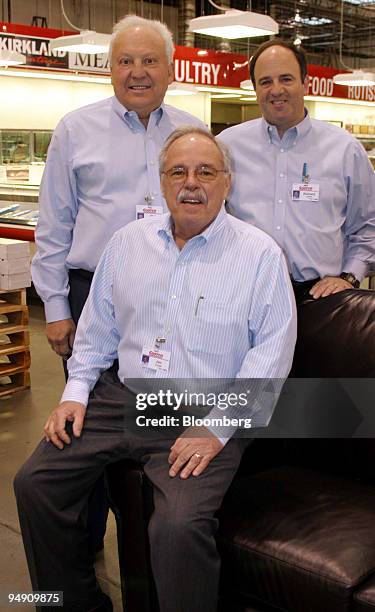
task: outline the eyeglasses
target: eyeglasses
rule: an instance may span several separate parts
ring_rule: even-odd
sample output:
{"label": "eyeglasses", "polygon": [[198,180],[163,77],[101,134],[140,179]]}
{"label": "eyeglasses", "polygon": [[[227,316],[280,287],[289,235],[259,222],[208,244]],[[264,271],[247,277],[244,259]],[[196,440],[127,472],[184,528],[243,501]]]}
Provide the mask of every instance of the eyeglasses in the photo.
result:
{"label": "eyeglasses", "polygon": [[[201,165],[196,167],[193,172],[196,179],[200,182],[213,182],[217,177],[219,173],[228,173],[227,170],[219,170],[213,167],[206,165]],[[161,173],[164,174],[174,183],[183,182],[188,178],[189,173],[189,169],[183,166],[175,166]]]}

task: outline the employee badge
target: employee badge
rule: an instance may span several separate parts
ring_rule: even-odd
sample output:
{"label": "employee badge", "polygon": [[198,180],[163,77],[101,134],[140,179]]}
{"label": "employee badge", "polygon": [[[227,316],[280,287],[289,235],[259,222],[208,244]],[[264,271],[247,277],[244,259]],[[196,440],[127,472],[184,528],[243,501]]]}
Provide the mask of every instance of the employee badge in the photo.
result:
{"label": "employee badge", "polygon": [[151,347],[144,346],[142,349],[141,361],[141,365],[146,368],[153,370],[161,370],[167,372],[169,368],[170,360],[171,356],[171,352],[165,350],[161,348],[160,344],[156,344],[155,346]]}
{"label": "employee badge", "polygon": [[148,217],[154,217],[163,213],[163,208],[162,206],[140,205],[136,205],[136,220]]}
{"label": "employee badge", "polygon": [[319,191],[320,187],[318,183],[309,183],[306,182],[302,183],[296,183],[292,185],[292,201],[308,201],[315,202],[319,201]]}

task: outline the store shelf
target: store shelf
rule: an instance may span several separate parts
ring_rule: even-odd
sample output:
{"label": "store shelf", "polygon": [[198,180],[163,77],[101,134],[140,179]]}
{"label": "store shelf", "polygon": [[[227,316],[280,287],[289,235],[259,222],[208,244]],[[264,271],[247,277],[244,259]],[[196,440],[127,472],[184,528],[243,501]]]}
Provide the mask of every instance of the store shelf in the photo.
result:
{"label": "store shelf", "polygon": [[2,397],[30,387],[30,376],[29,372],[30,364],[30,338],[28,328],[29,317],[26,302],[26,289],[19,289],[8,291],[0,290],[0,397]]}
{"label": "store shelf", "polygon": [[39,186],[28,185],[22,184],[11,184],[6,182],[0,182],[0,198],[5,201],[10,202],[16,201],[28,203],[32,203],[37,204],[38,200],[39,192]]}
{"label": "store shelf", "polygon": [[30,375],[29,371],[24,371],[18,373],[7,376],[0,377],[0,397],[8,396],[17,392],[30,388]]}
{"label": "store shelf", "polygon": [[31,361],[30,356],[30,351],[21,349],[20,350],[4,355],[0,355],[0,377],[5,375],[9,376],[18,373],[22,372],[29,369]]}

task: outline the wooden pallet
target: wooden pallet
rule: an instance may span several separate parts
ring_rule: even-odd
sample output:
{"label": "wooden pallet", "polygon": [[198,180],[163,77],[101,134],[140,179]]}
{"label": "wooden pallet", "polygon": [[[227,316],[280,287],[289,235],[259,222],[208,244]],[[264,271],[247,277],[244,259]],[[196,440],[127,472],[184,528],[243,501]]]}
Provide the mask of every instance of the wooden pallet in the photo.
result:
{"label": "wooden pallet", "polygon": [[30,368],[30,351],[22,349],[14,350],[10,353],[0,355],[0,376],[14,374],[19,372],[24,371]]}
{"label": "wooden pallet", "polygon": [[25,306],[27,305],[26,296],[26,289],[17,289],[13,290],[0,290],[0,305],[4,303],[11,304],[16,304]]}
{"label": "wooden pallet", "polygon": [[26,302],[26,289],[18,289],[16,290],[0,290],[0,398],[30,387],[30,375],[29,371],[30,363],[30,338],[28,328],[29,317]]}
{"label": "wooden pallet", "polygon": [[6,376],[0,377],[0,398],[16,393],[16,392],[30,388],[30,374],[28,370]]}

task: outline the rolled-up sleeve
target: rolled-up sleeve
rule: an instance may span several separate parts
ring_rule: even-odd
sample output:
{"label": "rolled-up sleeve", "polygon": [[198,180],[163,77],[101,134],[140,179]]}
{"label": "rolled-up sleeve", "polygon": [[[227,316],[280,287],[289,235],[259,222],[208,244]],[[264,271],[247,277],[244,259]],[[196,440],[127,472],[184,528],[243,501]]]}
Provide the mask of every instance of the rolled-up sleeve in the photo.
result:
{"label": "rolled-up sleeve", "polygon": [[352,273],[361,281],[370,269],[375,269],[375,173],[361,144],[354,142],[346,154],[346,177],[348,193],[347,206],[347,212],[345,224],[345,234],[347,242],[344,254],[343,271]]}
{"label": "rolled-up sleeve", "polygon": [[49,147],[46,165],[41,184],[39,202],[39,219],[35,236],[37,251],[32,263],[32,277],[35,287],[45,306],[46,321],[50,322],[70,318],[71,314],[68,300],[69,286],[66,260],[71,246],[73,229],[77,212],[76,181],[73,167],[72,144],[72,135],[62,119],[54,133]]}

